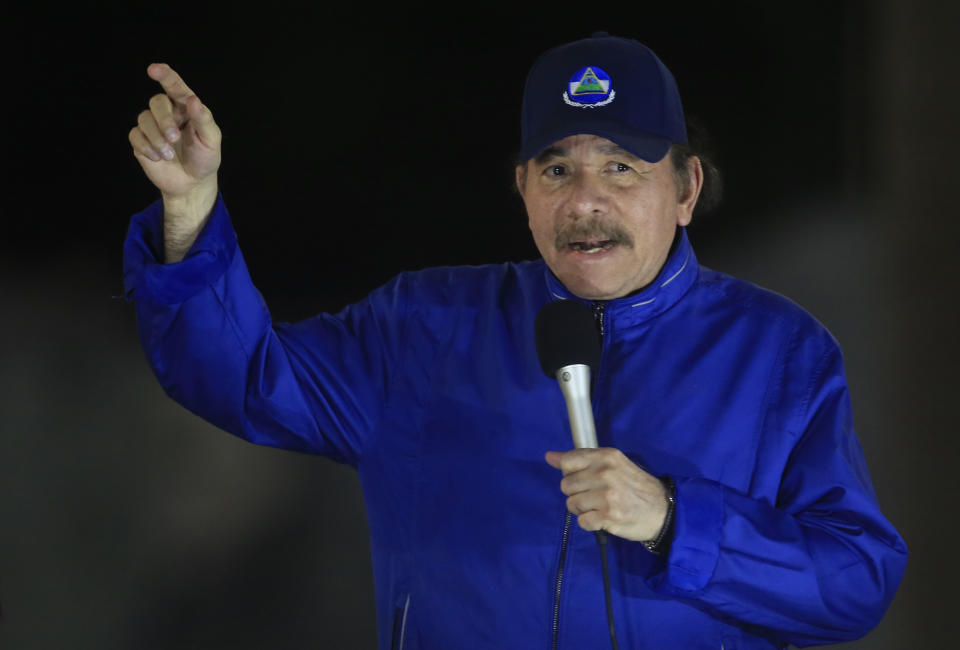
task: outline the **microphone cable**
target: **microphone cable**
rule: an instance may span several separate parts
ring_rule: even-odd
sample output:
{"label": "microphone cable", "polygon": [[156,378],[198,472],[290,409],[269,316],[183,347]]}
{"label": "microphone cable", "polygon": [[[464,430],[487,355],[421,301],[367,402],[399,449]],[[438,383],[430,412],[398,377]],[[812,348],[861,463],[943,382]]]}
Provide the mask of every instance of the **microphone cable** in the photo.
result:
{"label": "microphone cable", "polygon": [[603,529],[595,531],[596,539],[600,548],[601,554],[602,572],[607,618],[611,642],[612,650],[619,650],[616,634],[613,612],[608,563],[607,552],[607,544],[608,540],[606,532]]}
{"label": "microphone cable", "polygon": [[[673,479],[669,476],[662,476],[661,480],[666,490],[667,496],[667,511],[664,522],[656,538],[649,541],[642,542],[647,550],[658,555],[663,554],[672,542],[673,537],[676,502],[676,489]],[[612,650],[619,650],[616,634],[613,613],[608,563],[607,550],[608,537],[606,531],[601,529],[594,532],[601,551],[601,558],[604,592],[608,625],[611,641]]]}

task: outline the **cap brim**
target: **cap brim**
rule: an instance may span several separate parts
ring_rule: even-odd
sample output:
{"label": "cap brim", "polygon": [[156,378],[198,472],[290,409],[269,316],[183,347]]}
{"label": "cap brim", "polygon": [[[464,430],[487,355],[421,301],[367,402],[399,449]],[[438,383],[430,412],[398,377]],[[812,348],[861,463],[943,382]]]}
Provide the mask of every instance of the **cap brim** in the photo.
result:
{"label": "cap brim", "polygon": [[584,134],[592,134],[608,139],[641,159],[653,163],[662,161],[673,143],[665,137],[625,129],[620,125],[598,122],[584,122],[576,125],[568,125],[562,128],[546,129],[527,140],[517,157],[518,164],[524,164],[558,141],[573,135]]}

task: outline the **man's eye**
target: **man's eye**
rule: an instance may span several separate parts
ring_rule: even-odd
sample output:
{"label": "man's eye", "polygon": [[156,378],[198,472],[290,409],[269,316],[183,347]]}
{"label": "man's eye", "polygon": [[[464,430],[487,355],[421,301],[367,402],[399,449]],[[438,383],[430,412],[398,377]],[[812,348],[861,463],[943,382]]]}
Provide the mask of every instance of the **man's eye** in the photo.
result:
{"label": "man's eye", "polygon": [[561,165],[551,165],[545,170],[547,175],[554,176],[562,176],[566,173],[566,169]]}
{"label": "man's eye", "polygon": [[614,167],[617,172],[622,173],[632,170],[629,165],[622,163],[614,163]]}

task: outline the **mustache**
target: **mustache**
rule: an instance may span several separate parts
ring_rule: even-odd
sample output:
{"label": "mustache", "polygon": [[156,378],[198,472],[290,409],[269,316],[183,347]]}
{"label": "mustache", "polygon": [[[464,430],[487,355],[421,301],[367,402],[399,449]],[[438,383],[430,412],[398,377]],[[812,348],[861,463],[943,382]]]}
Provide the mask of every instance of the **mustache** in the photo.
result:
{"label": "mustache", "polygon": [[633,239],[629,233],[618,225],[604,222],[597,218],[591,218],[585,221],[574,221],[556,231],[554,244],[556,249],[560,250],[575,242],[591,242],[610,241],[615,244],[633,247],[634,243]]}

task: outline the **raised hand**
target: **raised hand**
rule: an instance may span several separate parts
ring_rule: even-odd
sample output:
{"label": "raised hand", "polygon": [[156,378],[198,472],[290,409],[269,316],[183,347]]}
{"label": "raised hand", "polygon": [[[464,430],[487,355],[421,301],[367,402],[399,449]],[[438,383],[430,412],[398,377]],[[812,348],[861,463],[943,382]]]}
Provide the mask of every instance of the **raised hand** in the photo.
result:
{"label": "raised hand", "polygon": [[135,156],[150,180],[161,192],[164,205],[164,236],[165,262],[179,262],[189,250],[210,214],[217,196],[217,173],[221,160],[221,132],[210,111],[172,68],[166,64],[154,63],[147,67],[147,74],[162,85],[164,92],[153,96],[149,102],[149,109],[142,112],[128,136]]}
{"label": "raised hand", "polygon": [[149,109],[139,114],[138,123],[129,133],[129,140],[135,156],[148,177],[167,199],[185,196],[203,186],[216,185],[216,173],[221,161],[221,133],[210,111],[172,68],[164,63],[153,63],[146,69],[149,76],[160,83],[165,92],[153,96],[149,102]]}

